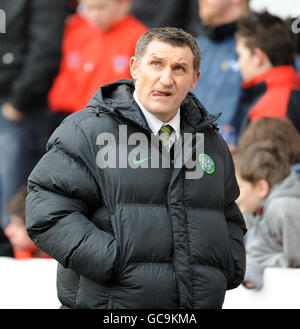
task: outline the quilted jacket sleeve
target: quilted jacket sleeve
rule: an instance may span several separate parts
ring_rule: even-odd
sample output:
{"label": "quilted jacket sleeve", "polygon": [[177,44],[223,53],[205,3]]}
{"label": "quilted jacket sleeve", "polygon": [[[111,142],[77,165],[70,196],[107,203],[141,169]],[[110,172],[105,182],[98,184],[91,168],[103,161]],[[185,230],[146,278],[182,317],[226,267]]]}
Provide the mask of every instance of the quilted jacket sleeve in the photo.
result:
{"label": "quilted jacket sleeve", "polygon": [[226,146],[227,151],[225,155],[225,216],[230,239],[231,250],[233,259],[233,270],[231,276],[231,280],[229,280],[227,289],[231,289],[235,288],[244,280],[246,262],[246,258],[244,242],[244,236],[247,231],[243,216],[235,202],[235,201],[239,195],[239,190],[235,175],[234,165],[233,162],[232,157],[227,147]]}
{"label": "quilted jacket sleeve", "polygon": [[95,281],[101,282],[110,278],[117,253],[117,243],[113,236],[97,228],[88,218],[92,210],[98,208],[101,203],[100,189],[94,176],[95,168],[95,162],[92,155],[92,149],[79,126],[71,121],[67,121],[58,127],[48,142],[47,152],[34,169],[29,178],[28,187],[29,192],[26,202],[26,225],[28,234],[37,246],[55,259],[65,267],[73,270],[77,273]]}

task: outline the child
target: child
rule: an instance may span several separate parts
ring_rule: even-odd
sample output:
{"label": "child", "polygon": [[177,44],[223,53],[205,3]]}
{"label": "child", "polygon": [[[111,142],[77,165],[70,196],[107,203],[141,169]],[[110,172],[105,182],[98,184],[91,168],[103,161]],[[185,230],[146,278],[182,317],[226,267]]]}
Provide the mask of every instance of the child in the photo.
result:
{"label": "child", "polygon": [[14,254],[15,259],[41,258],[48,258],[50,257],[38,248],[37,248],[26,232],[25,223],[25,201],[27,194],[27,190],[24,185],[19,191],[11,200],[8,206],[8,209],[11,215],[10,221],[9,225],[5,227],[4,231],[10,242],[13,248]]}
{"label": "child", "polygon": [[146,32],[147,28],[129,13],[131,0],[81,0],[78,11],[67,21],[65,29],[62,48],[63,54],[59,72],[49,93],[49,104],[52,111],[55,112],[71,113],[85,108],[92,96],[102,85],[107,84],[120,79],[130,78],[129,61],[134,54],[136,43],[140,36]]}
{"label": "child", "polygon": [[250,123],[242,135],[240,139],[238,144],[237,151],[243,151],[251,145],[256,142],[261,142],[267,140],[271,140],[285,155],[288,160],[291,167],[291,170],[297,174],[300,179],[300,135],[295,127],[288,118],[284,118],[278,117],[274,118],[268,117],[264,117]]}
{"label": "child", "polygon": [[266,12],[260,13],[252,13],[247,17],[240,20],[236,36],[237,44],[236,48],[239,58],[239,65],[243,82],[243,96],[241,99],[234,126],[240,135],[249,123],[262,117],[289,117],[296,127],[300,131],[299,121],[300,122],[299,114],[300,92],[294,92],[300,89],[300,85],[298,73],[294,68],[295,56],[295,39],[289,25],[281,19]]}
{"label": "child", "polygon": [[290,166],[287,157],[273,144],[269,141],[255,143],[243,151],[237,152],[234,156],[237,180],[240,188],[240,194],[237,203],[241,211],[245,216],[248,232],[245,238],[245,243],[247,259],[246,274],[243,284],[248,288],[253,288],[260,289],[262,286],[263,271],[265,267],[300,267],[300,220],[299,216],[300,210],[300,183],[296,174],[290,172]]}

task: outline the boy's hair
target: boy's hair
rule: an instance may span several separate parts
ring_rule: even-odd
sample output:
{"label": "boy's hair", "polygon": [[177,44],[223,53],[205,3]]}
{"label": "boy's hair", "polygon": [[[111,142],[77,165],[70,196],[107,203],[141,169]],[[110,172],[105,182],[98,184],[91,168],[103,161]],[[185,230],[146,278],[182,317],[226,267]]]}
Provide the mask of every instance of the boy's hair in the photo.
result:
{"label": "boy's hair", "polygon": [[246,129],[242,135],[240,139],[237,147],[237,151],[243,151],[255,142],[259,142],[267,140],[271,140],[278,148],[284,152],[286,157],[288,160],[290,165],[300,163],[300,135],[295,127],[289,119],[276,117],[276,118],[265,117],[251,122]]}
{"label": "boy's hair", "polygon": [[241,37],[246,39],[246,45],[250,50],[253,53],[256,47],[265,52],[273,66],[286,65],[294,65],[295,46],[296,46],[294,37],[290,27],[287,23],[278,17],[270,14],[266,11],[259,13],[253,12],[244,18],[240,19],[238,23],[238,29],[236,35],[237,38]]}
{"label": "boy's hair", "polygon": [[262,142],[258,142],[251,145],[243,151],[238,151],[233,155],[236,171],[242,179],[246,180],[252,184],[256,184],[260,179],[266,180],[269,184],[271,189],[275,185],[283,181],[290,173],[290,166],[286,157],[279,148],[270,141],[266,141]]}
{"label": "boy's hair", "polygon": [[25,223],[25,202],[27,194],[27,188],[26,186],[22,186],[18,192],[13,196],[8,205],[8,211],[13,215],[18,216],[21,220],[21,217],[24,221]]}
{"label": "boy's hair", "polygon": [[193,36],[181,29],[173,27],[160,27],[158,28],[153,28],[148,30],[145,34],[141,36],[137,43],[135,52],[135,56],[138,62],[142,58],[144,54],[149,43],[154,40],[159,40],[167,43],[173,46],[180,46],[178,47],[188,46],[191,50],[193,54],[193,67],[195,75],[199,70],[201,58],[201,52],[196,41]]}

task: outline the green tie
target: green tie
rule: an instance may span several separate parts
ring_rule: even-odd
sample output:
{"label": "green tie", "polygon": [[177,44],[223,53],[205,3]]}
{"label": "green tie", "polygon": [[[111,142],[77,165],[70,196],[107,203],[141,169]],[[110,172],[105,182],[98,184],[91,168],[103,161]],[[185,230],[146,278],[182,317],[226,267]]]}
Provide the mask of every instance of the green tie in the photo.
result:
{"label": "green tie", "polygon": [[159,139],[161,140],[162,144],[166,149],[169,153],[170,149],[169,140],[170,136],[174,130],[170,125],[165,125],[161,127],[159,131]]}

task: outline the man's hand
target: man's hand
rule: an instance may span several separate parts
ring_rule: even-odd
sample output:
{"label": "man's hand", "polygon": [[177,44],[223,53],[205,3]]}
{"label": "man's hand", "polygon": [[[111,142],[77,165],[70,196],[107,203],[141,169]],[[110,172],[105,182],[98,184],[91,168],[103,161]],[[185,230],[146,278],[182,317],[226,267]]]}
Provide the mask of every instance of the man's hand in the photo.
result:
{"label": "man's hand", "polygon": [[4,117],[8,120],[13,121],[22,121],[24,118],[24,114],[14,107],[12,104],[8,103],[4,103],[2,106],[2,113]]}

